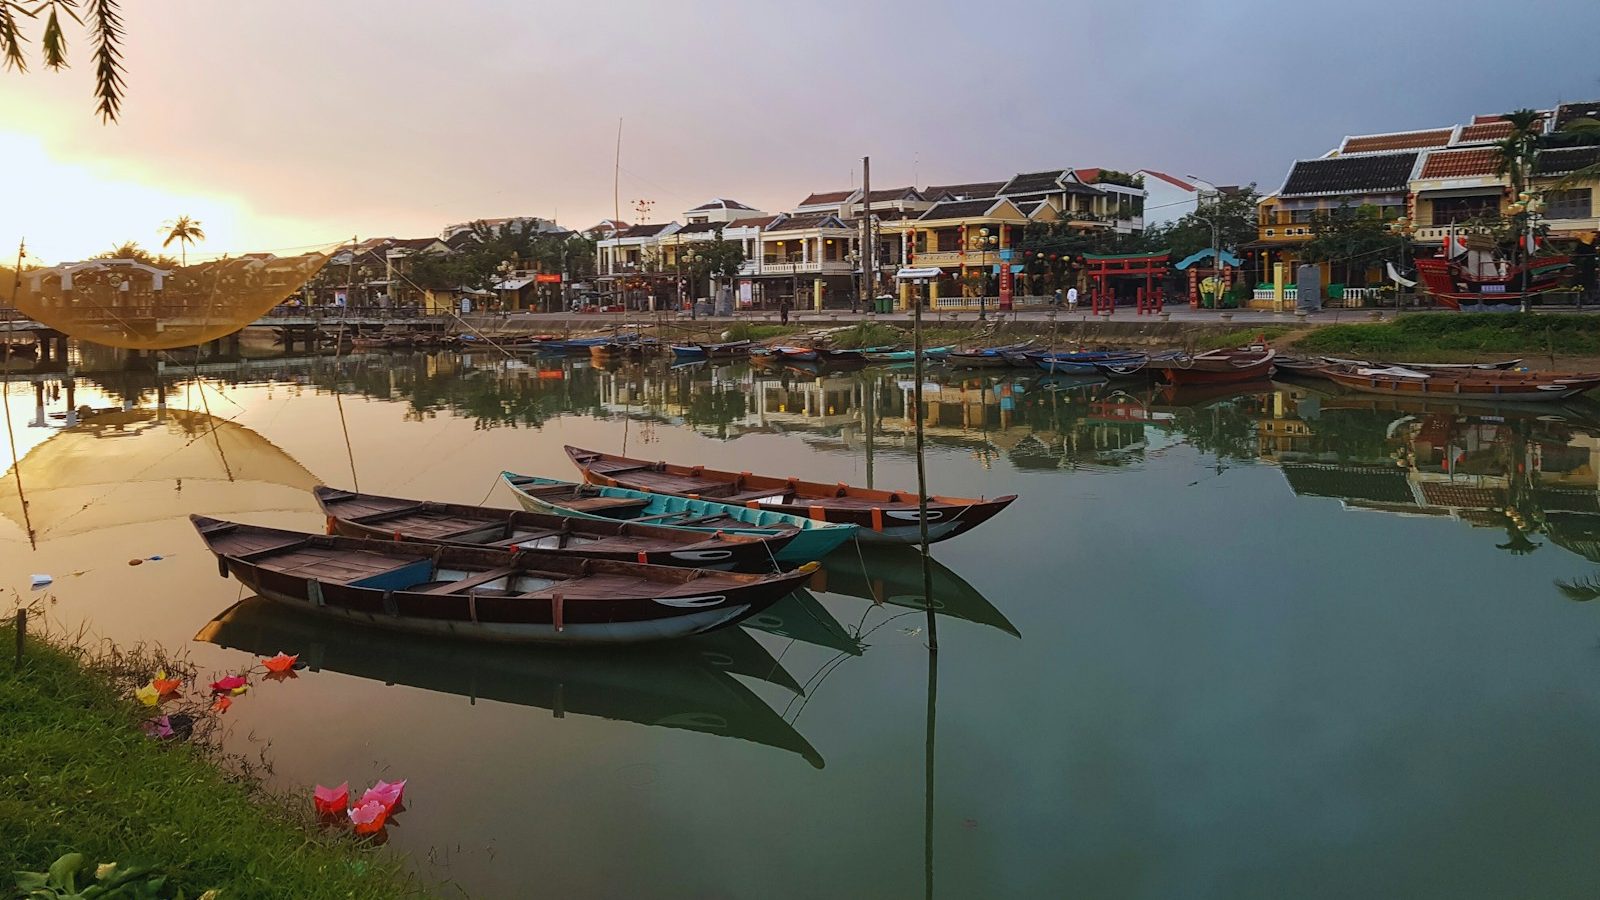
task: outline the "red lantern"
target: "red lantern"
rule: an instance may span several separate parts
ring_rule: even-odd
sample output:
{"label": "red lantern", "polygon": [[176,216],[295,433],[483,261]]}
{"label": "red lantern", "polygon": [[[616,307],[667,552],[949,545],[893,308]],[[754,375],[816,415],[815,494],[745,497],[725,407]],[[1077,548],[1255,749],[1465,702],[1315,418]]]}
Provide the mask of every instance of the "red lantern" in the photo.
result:
{"label": "red lantern", "polygon": [[1054,254],[1050,254],[1049,258],[1052,260],[1056,260],[1058,255]]}

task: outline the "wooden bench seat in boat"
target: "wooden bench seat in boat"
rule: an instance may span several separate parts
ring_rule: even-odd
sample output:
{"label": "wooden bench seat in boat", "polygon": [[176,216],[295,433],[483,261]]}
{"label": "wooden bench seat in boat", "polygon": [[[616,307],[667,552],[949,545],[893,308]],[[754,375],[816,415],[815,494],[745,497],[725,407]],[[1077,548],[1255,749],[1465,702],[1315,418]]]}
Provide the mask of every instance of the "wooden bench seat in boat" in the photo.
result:
{"label": "wooden bench seat in boat", "polygon": [[565,502],[561,504],[572,509],[587,512],[602,511],[612,511],[632,509],[642,509],[650,505],[652,500],[648,498],[595,497],[586,497]]}
{"label": "wooden bench seat in boat", "polygon": [[483,584],[503,578],[514,576],[518,574],[518,570],[511,567],[502,567],[475,574],[459,580],[447,582],[423,589],[420,593],[431,594],[452,594],[461,593]]}

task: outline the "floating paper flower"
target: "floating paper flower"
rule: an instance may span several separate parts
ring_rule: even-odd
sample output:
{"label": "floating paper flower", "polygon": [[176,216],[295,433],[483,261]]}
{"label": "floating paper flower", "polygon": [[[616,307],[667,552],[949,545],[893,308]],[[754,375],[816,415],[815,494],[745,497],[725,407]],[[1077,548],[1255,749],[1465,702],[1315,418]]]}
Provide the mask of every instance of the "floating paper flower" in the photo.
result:
{"label": "floating paper flower", "polygon": [[160,697],[160,693],[152,686],[148,684],[135,690],[135,697],[142,703],[147,706],[156,706]]}
{"label": "floating paper flower", "polygon": [[173,738],[174,730],[168,716],[162,716],[143,722],[143,729],[148,737],[159,739]]}
{"label": "floating paper flower", "polygon": [[235,696],[241,695],[247,692],[249,688],[248,685],[240,685],[240,686],[233,688],[230,693]]}
{"label": "floating paper flower", "polygon": [[360,803],[364,804],[371,802],[377,802],[383,805],[386,812],[391,811],[402,799],[406,781],[402,780],[392,783],[379,780],[361,796]]}
{"label": "floating paper flower", "polygon": [[212,712],[220,713],[225,713],[232,704],[232,699],[228,696],[224,695],[216,698],[211,707]]}
{"label": "floating paper flower", "polygon": [[260,660],[270,673],[283,673],[289,671],[294,666],[298,659],[298,655],[288,655],[280,651],[276,656]]}
{"label": "floating paper flower", "polygon": [[225,693],[232,692],[241,687],[247,685],[247,680],[244,676],[238,675],[231,675],[218,680],[211,684],[211,688],[214,693]]}
{"label": "floating paper flower", "polygon": [[349,784],[345,782],[337,787],[332,788],[316,785],[313,796],[314,807],[317,813],[324,815],[337,815],[346,811],[348,807],[349,797]]}
{"label": "floating paper flower", "polygon": [[382,828],[388,815],[388,811],[383,804],[376,801],[368,801],[349,809],[348,814],[357,834],[373,834]]}
{"label": "floating paper flower", "polygon": [[182,686],[182,680],[177,678],[170,678],[164,670],[159,670],[150,684],[161,696],[176,692]]}

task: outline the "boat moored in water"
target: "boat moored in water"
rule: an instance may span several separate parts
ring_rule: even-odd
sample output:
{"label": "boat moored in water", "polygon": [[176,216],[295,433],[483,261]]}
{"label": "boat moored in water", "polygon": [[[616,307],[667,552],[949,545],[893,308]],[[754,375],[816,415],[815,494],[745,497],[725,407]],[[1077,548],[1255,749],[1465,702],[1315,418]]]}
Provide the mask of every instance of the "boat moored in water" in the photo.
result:
{"label": "boat moored in water", "polygon": [[333,533],[359,538],[406,540],[505,550],[527,549],[594,559],[607,559],[662,565],[745,571],[770,571],[778,553],[799,533],[798,527],[763,535],[691,532],[644,523],[571,517],[554,514],[378,496],[319,486],[313,491]]}
{"label": "boat moored in water", "polygon": [[856,525],[820,521],[765,508],[753,508],[612,487],[590,485],[502,471],[502,478],[526,510],[587,518],[647,523],[690,533],[712,533],[770,535],[799,530],[776,554],[778,562],[818,560],[856,535]]}
{"label": "boat moored in water", "polygon": [[1276,352],[1270,349],[1252,348],[1214,350],[1194,355],[1178,354],[1157,359],[1153,358],[1146,364],[1158,370],[1167,381],[1177,385],[1245,382],[1269,378],[1274,370]]}
{"label": "boat moored in water", "polygon": [[294,608],[385,629],[495,641],[567,644],[620,644],[680,638],[726,627],[765,609],[808,579],[815,565],[776,575],[739,574],[581,558],[527,550],[503,550],[307,534],[190,516],[206,547],[218,557],[219,569],[265,597]]}
{"label": "boat moored in water", "polygon": [[[568,446],[565,451],[590,483],[777,511],[820,520],[858,525],[858,538],[866,542],[911,543],[919,541],[922,519],[917,494],[769,476],[640,460]],[[1016,499],[1014,494],[986,500],[929,495],[927,499],[927,529],[930,542],[944,540],[974,528],[1003,510]]]}
{"label": "boat moored in water", "polygon": [[1545,402],[1573,397],[1600,387],[1600,373],[1565,374],[1520,372],[1493,370],[1421,370],[1392,367],[1330,366],[1324,370],[1325,376],[1340,386],[1364,393],[1457,400]]}

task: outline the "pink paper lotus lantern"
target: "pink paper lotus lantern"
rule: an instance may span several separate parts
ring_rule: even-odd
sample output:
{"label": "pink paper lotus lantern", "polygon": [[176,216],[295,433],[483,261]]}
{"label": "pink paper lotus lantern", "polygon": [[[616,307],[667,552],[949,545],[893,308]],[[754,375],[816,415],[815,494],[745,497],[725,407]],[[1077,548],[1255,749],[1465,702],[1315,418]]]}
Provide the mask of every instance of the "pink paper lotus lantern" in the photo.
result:
{"label": "pink paper lotus lantern", "polygon": [[347,782],[333,788],[316,785],[313,795],[314,808],[318,814],[331,816],[343,813],[347,810],[349,802],[349,786]]}

